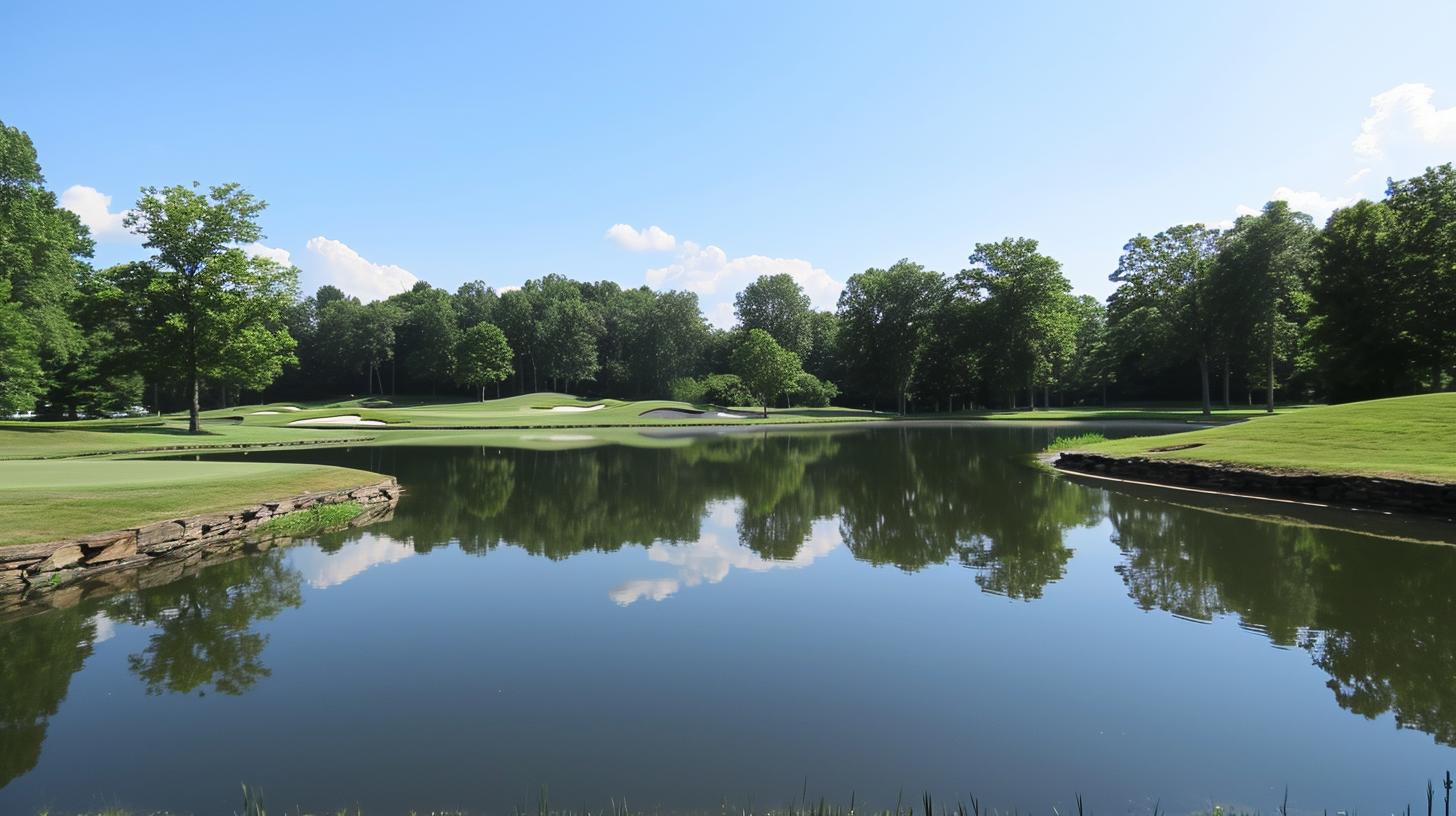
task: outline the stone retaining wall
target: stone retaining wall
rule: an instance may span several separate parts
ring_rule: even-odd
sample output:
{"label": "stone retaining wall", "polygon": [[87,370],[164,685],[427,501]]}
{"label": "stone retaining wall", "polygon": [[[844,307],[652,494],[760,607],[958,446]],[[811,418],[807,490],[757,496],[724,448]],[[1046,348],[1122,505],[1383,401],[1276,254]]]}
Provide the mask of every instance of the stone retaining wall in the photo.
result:
{"label": "stone retaining wall", "polygon": [[1236,466],[1138,457],[1118,457],[1071,451],[1058,454],[1053,464],[1059,469],[1150,483],[1212,490],[1230,493],[1272,497],[1345,507],[1436,516],[1456,521],[1456,484],[1393,478],[1343,475],[1282,474]]}
{"label": "stone retaining wall", "polygon": [[46,543],[0,547],[0,597],[57,588],[101,573],[142,567],[161,562],[182,562],[214,553],[235,549],[258,527],[272,518],[322,505],[355,501],[364,508],[359,521],[377,520],[383,511],[391,511],[401,491],[393,477],[384,481],[356,488],[310,493],[226,512],[162,521],[142,526]]}

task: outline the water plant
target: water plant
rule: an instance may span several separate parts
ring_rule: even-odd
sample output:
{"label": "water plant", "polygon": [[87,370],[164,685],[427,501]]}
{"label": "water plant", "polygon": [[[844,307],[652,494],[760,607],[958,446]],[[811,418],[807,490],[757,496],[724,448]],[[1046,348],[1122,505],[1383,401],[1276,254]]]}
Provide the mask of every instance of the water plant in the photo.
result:
{"label": "water plant", "polygon": [[356,502],[342,502],[331,504],[319,505],[273,518],[258,527],[257,532],[262,535],[273,536],[297,536],[317,532],[346,524],[362,513],[363,507]]}

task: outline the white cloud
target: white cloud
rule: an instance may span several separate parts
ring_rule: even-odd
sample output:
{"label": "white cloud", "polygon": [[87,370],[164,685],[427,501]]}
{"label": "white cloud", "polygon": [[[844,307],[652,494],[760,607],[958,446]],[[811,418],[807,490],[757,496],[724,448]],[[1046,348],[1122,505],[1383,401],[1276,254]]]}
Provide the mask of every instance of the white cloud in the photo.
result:
{"label": "white cloud", "polygon": [[675,248],[676,244],[675,236],[654,225],[639,231],[630,225],[619,223],[609,228],[604,236],[613,241],[623,248],[633,252],[652,251],[669,251]]}
{"label": "white cloud", "polygon": [[382,299],[410,289],[419,279],[401,266],[376,264],[364,258],[357,252],[342,242],[322,236],[316,236],[307,242],[306,249],[317,261],[328,283],[335,285],[346,293],[366,302]]}
{"label": "white cloud", "polygon": [[90,230],[92,237],[99,242],[130,243],[141,243],[141,238],[127,230],[123,224],[126,211],[111,212],[112,197],[92,187],[81,185],[72,185],[62,192],[59,201],[61,207],[75,213]]}
{"label": "white cloud", "polygon": [[1384,156],[1388,141],[1414,138],[1428,144],[1456,144],[1456,106],[1438,110],[1431,101],[1436,91],[1429,86],[1419,83],[1406,83],[1394,87],[1372,98],[1369,103],[1374,112],[1363,120],[1360,135],[1352,142],[1355,153],[1376,159]]}
{"label": "white cloud", "polygon": [[357,540],[350,542],[337,551],[327,552],[316,547],[302,547],[289,550],[290,565],[301,573],[310,586],[321,589],[339,585],[374,566],[398,562],[416,554],[413,546],[381,534],[363,533]]}
{"label": "white cloud", "polygon": [[734,569],[756,572],[806,567],[837,549],[843,542],[836,523],[830,520],[817,520],[791,560],[766,559],[737,541],[731,527],[742,512],[742,503],[722,502],[708,509],[708,521],[723,530],[703,532],[696,542],[667,544],[656,541],[647,550],[649,561],[677,567],[677,576],[673,578],[639,579],[625,581],[608,594],[615,603],[625,606],[642,599],[663,600],[685,587],[720,583]]}
{"label": "white cloud", "polygon": [[[1280,186],[1269,196],[1269,200],[1280,200],[1288,202],[1292,209],[1309,214],[1315,219],[1317,224],[1322,224],[1334,210],[1347,206],[1355,202],[1356,197],[1328,197],[1316,191],[1298,191],[1286,186]],[[1234,209],[1236,217],[1259,215],[1262,209],[1245,204],[1239,204]],[[1234,223],[1232,219],[1208,223],[1209,225],[1223,229],[1231,228]]]}
{"label": "white cloud", "polygon": [[[691,241],[683,241],[675,263],[645,271],[648,285],[658,288],[681,288],[706,296],[731,296],[758,277],[783,273],[791,276],[802,286],[816,309],[833,309],[844,284],[832,278],[824,269],[815,267],[807,260],[750,255],[730,259],[722,249],[713,245],[702,247]],[[731,323],[731,304],[726,314],[720,303],[708,307],[708,316],[721,326],[725,318]]]}
{"label": "white cloud", "polygon": [[1366,167],[1357,171],[1348,177],[1345,182],[1347,185],[1356,183],[1370,174],[1372,168]]}
{"label": "white cloud", "polygon": [[268,258],[286,267],[293,265],[290,252],[285,249],[269,246],[255,241],[240,247],[248,256]]}

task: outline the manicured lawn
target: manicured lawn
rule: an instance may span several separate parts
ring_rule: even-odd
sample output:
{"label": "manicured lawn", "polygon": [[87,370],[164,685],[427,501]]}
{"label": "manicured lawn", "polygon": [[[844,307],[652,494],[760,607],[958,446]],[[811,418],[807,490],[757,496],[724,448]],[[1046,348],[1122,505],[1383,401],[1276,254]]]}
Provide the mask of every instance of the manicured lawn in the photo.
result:
{"label": "manicured lawn", "polygon": [[[1442,393],[1309,408],[1238,424],[1152,438],[1128,438],[1081,446],[1078,450],[1117,455],[1140,455],[1152,458],[1229,463],[1285,471],[1404,476],[1456,482],[1456,393]],[[1197,445],[1183,450],[1153,450],[1181,445]]]}
{"label": "manicured lawn", "polygon": [[358,486],[379,481],[383,477],[366,471],[335,467],[270,463],[158,461],[71,460],[67,461],[0,461],[0,546],[43,541],[122,528],[185,516],[239,509],[248,505],[309,492]]}
{"label": "manicured lawn", "polygon": [[[979,419],[997,421],[1054,420],[1111,421],[1119,420],[1209,422],[1224,423],[1269,416],[1263,407],[1237,407],[1228,409],[1216,408],[1206,418],[1197,405],[1151,405],[1147,406],[1079,407],[1040,409],[1036,410],[959,412],[952,414],[921,415],[925,418],[939,419],[950,418]],[[1307,406],[1276,406],[1276,415],[1302,410]]]}
{"label": "manicured lawn", "polygon": [[335,442],[372,439],[375,434],[367,432],[255,426],[225,421],[204,422],[204,435],[187,434],[186,421],[169,420],[104,420],[81,422],[0,422],[0,460],[61,458],[102,454],[116,454],[175,449],[205,449],[287,442]]}
{"label": "manicured lawn", "polygon": [[[314,405],[276,406],[245,406],[234,409],[207,412],[207,417],[240,419],[244,427],[285,427],[299,429],[295,422],[354,415],[364,422],[382,422],[395,428],[478,429],[611,427],[665,427],[691,425],[715,425],[809,423],[887,419],[888,415],[847,408],[820,408],[770,409],[769,419],[759,418],[760,408],[734,407],[732,413],[752,415],[741,419],[717,417],[713,408],[701,416],[681,418],[644,418],[643,413],[659,409],[704,410],[701,406],[666,400],[623,401],[610,399],[584,400],[565,394],[537,393],[494,400],[428,403],[379,408],[359,408],[360,399],[321,407]],[[377,430],[377,426],[355,424],[356,429]],[[302,408],[291,412],[285,407]]]}

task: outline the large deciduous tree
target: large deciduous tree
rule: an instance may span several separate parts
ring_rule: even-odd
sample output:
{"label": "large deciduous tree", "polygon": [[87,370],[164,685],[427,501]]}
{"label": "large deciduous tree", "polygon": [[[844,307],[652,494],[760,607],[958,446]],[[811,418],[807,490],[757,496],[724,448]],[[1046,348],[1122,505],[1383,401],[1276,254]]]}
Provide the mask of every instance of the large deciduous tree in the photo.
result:
{"label": "large deciduous tree", "polygon": [[1429,372],[1430,391],[1442,390],[1445,369],[1456,356],[1456,167],[1447,163],[1427,170],[1419,176],[1390,183],[1386,198],[1399,220],[1401,278],[1408,319],[1406,325]]}
{"label": "large deciduous tree", "polygon": [[787,273],[761,276],[746,286],[735,298],[735,312],[740,329],[763,329],[783,347],[805,359],[811,351],[813,342],[813,319],[810,300],[800,285]]}
{"label": "large deciduous tree", "polygon": [[984,369],[992,381],[1013,394],[1018,387],[1025,385],[1034,411],[1036,385],[1049,383],[1056,367],[1070,358],[1076,334],[1075,317],[1071,309],[1070,285],[1057,260],[1038,252],[1038,242],[1025,238],[1008,238],[996,243],[977,244],[969,259],[972,266],[958,274],[958,285],[979,305],[977,318],[985,323],[981,330],[985,340]]}
{"label": "large deciduous tree", "polygon": [[1125,245],[1117,269],[1109,278],[1119,286],[1109,300],[1108,310],[1113,338],[1122,354],[1136,359],[1144,371],[1194,360],[1198,366],[1202,410],[1205,415],[1211,413],[1210,366],[1217,346],[1219,322],[1211,301],[1210,280],[1217,251],[1218,231],[1199,224],[1174,226],[1153,236],[1137,235]]}
{"label": "large deciduous tree", "polygon": [[298,270],[262,257],[251,257],[237,246],[262,238],[256,218],[267,205],[233,182],[201,190],[197,186],[145,187],[135,209],[129,212],[124,222],[154,253],[149,262],[118,267],[122,274],[113,282],[135,302],[133,329],[152,358],[168,358],[167,367],[181,374],[189,388],[189,431],[200,433],[200,385],[203,378],[248,378],[242,385],[259,388],[278,375],[283,364],[293,361],[294,342],[283,325],[283,313],[296,297]]}
{"label": "large deciduous tree", "polygon": [[929,333],[932,316],[945,293],[945,280],[940,274],[903,258],[888,269],[869,269],[850,278],[840,296],[838,304],[840,353],[848,373],[872,394],[894,394],[898,413],[905,413],[907,394]]}
{"label": "large deciduous tree", "polygon": [[768,405],[780,395],[794,387],[802,369],[799,356],[780,346],[768,332],[762,329],[750,329],[742,335],[732,352],[731,364],[735,372],[761,405],[764,417],[768,417]]}
{"label": "large deciduous tree", "polygon": [[88,231],[73,213],[57,206],[56,196],[46,188],[34,145],[27,134],[0,121],[0,414],[30,410],[52,382],[50,373],[67,364],[85,345],[84,335],[69,312],[76,293],[76,281],[87,267],[82,259],[91,255],[93,245]]}
{"label": "large deciduous tree", "polygon": [[1315,263],[1313,239],[1316,231],[1309,216],[1292,210],[1286,201],[1270,201],[1258,215],[1242,216],[1222,241],[1212,272],[1211,288],[1225,324],[1222,331],[1246,337],[1258,352],[1266,373],[1266,411],[1274,412],[1277,361],[1294,357],[1309,303],[1305,286]]}

